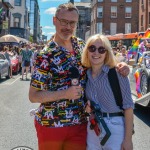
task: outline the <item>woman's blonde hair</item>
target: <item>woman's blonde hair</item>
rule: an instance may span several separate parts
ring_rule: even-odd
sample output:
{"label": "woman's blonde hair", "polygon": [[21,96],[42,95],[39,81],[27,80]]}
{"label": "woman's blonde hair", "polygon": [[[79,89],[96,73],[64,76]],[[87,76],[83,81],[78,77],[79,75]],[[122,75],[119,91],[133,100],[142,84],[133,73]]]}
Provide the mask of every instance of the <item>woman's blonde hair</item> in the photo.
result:
{"label": "woman's blonde hair", "polygon": [[87,41],[85,46],[83,50],[81,61],[83,66],[88,67],[86,68],[90,68],[91,66],[90,59],[89,61],[88,54],[88,47],[94,42],[97,40],[99,40],[103,43],[102,47],[103,45],[107,51],[105,61],[104,59],[104,64],[108,65],[110,68],[115,67],[117,62],[112,50],[111,45],[108,39],[105,35],[100,34],[96,34],[96,35],[91,36]]}

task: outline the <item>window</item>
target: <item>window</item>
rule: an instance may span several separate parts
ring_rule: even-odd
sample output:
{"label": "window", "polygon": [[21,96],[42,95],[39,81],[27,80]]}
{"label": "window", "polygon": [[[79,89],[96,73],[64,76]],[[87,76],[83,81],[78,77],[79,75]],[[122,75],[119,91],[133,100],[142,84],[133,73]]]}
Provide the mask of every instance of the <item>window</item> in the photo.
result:
{"label": "window", "polygon": [[131,33],[131,23],[125,23],[125,33]]}
{"label": "window", "polygon": [[141,15],[141,26],[143,26],[143,15]]}
{"label": "window", "polygon": [[99,7],[97,10],[97,16],[98,18],[102,18],[103,16],[103,7]]}
{"label": "window", "polygon": [[103,2],[103,0],[98,0],[98,2]]}
{"label": "window", "polygon": [[150,25],[150,11],[149,13],[149,17],[148,15],[149,20],[148,21]]}
{"label": "window", "polygon": [[111,6],[111,18],[117,18],[117,6]]}
{"label": "window", "polygon": [[98,23],[97,24],[97,33],[102,33],[102,23],[100,22]]}
{"label": "window", "polygon": [[117,0],[111,0],[111,2],[117,2]]}
{"label": "window", "polygon": [[110,23],[110,34],[112,35],[116,34],[117,26],[117,24],[115,23]]}
{"label": "window", "polygon": [[130,7],[126,7],[125,10],[125,18],[131,18],[131,16],[132,8]]}
{"label": "window", "polygon": [[126,2],[132,2],[132,0],[126,0]]}
{"label": "window", "polygon": [[18,17],[14,17],[14,27],[20,27],[20,18]]}
{"label": "window", "polygon": [[21,6],[21,0],[15,0],[14,3],[15,6]]}

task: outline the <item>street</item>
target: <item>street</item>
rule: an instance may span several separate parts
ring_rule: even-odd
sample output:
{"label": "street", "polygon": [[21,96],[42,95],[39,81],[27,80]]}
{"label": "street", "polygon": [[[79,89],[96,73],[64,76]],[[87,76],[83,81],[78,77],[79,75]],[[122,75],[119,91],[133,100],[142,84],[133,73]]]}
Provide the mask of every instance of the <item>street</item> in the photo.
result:
{"label": "street", "polygon": [[[34,117],[29,115],[29,111],[34,108],[36,108],[39,104],[31,104],[28,98],[28,93],[30,81],[20,81],[20,75],[16,75],[13,79],[7,79],[7,81],[4,77],[0,82],[0,121],[0,150],[10,150],[15,147],[20,146],[26,146],[36,150],[38,149],[37,143],[36,132],[34,126]],[[134,119],[135,133],[133,137],[134,150],[149,150],[150,148],[150,109],[142,107],[143,106],[136,105],[134,113]]]}

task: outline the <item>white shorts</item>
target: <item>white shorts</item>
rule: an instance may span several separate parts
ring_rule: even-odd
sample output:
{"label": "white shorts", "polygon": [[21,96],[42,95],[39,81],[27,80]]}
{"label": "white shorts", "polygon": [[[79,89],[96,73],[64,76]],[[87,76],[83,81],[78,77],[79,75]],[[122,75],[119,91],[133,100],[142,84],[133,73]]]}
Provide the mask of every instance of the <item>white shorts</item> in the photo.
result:
{"label": "white shorts", "polygon": [[94,130],[91,130],[90,127],[90,122],[88,122],[87,131],[87,150],[121,150],[121,145],[123,141],[124,137],[124,131],[125,127],[124,122],[124,117],[111,117],[109,118],[105,117],[104,119],[111,133],[111,135],[107,142],[106,142],[104,146],[103,147],[100,143],[100,139],[99,138],[103,138],[104,136],[104,129],[102,129],[102,133],[101,133],[100,137],[99,137],[95,134]]}

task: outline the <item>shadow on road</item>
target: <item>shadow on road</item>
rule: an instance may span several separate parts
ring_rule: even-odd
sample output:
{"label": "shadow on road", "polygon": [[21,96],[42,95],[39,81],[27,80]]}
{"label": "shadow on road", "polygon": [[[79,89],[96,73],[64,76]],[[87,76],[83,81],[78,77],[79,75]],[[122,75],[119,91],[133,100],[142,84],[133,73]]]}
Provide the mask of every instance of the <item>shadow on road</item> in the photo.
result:
{"label": "shadow on road", "polygon": [[149,107],[145,107],[137,104],[135,104],[135,108],[134,113],[137,117],[150,127],[150,116],[149,118],[150,114],[150,108]]}
{"label": "shadow on road", "polygon": [[0,81],[0,83],[2,83],[6,81],[7,80],[9,80],[5,78],[1,78]]}

